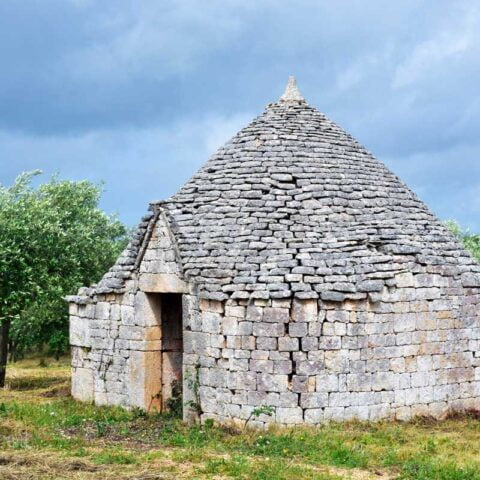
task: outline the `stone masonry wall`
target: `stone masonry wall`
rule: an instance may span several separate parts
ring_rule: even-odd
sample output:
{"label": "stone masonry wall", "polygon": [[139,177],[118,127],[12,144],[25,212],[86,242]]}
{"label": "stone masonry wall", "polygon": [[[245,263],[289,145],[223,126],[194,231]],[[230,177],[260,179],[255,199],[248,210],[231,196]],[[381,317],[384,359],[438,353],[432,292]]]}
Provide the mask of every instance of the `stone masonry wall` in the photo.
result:
{"label": "stone masonry wall", "polygon": [[160,365],[159,353],[161,349],[160,330],[159,322],[150,306],[147,296],[141,291],[119,295],[99,296],[94,302],[81,305],[71,304],[70,331],[70,340],[72,352],[72,395],[79,400],[91,401],[99,405],[107,404],[111,405],[134,406],[147,409],[157,409],[160,401],[157,395],[161,388]]}
{"label": "stone masonry wall", "polygon": [[397,418],[408,419],[420,414],[440,417],[450,410],[480,409],[480,328],[477,310],[480,299],[479,288],[464,288],[460,281],[434,274],[419,274],[403,273],[396,276],[397,287],[370,293],[364,300],[339,302],[293,299],[219,302],[203,300],[197,305],[193,298],[184,327],[185,369],[191,374],[196,367],[200,385],[198,391],[203,419],[211,418],[222,423],[233,420],[244,422],[258,406],[270,406],[274,408],[273,416],[263,415],[249,424],[260,426],[272,421],[282,424],[317,423],[330,420]]}
{"label": "stone masonry wall", "polygon": [[145,240],[143,255],[137,272],[125,282],[123,292],[80,296],[74,297],[70,305],[70,340],[72,356],[72,393],[75,398],[85,401],[92,401],[96,404],[120,405],[130,407],[134,406],[146,409],[160,409],[161,373],[162,366],[161,309],[157,298],[151,297],[145,292],[170,292],[183,291],[187,288],[182,279],[174,248],[174,243],[161,212],[157,218],[151,220],[154,224]]}

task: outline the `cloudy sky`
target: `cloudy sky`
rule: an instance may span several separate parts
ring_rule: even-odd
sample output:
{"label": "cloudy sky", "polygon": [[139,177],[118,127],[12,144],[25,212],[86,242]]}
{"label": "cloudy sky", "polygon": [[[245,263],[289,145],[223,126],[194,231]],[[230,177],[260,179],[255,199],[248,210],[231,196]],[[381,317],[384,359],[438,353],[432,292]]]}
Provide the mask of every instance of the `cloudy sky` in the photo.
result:
{"label": "cloudy sky", "polygon": [[405,0],[394,2],[382,0],[161,0],[23,0],[2,0],[0,8],[0,183],[9,184],[19,172],[40,168],[47,175],[57,171],[62,178],[106,181],[102,206],[132,226],[145,211],[149,201],[169,197],[225,141],[282,94],[288,75],[294,74],[306,99],[351,133],[418,193],[441,219],[453,218],[475,231],[480,231],[480,2],[476,0]]}

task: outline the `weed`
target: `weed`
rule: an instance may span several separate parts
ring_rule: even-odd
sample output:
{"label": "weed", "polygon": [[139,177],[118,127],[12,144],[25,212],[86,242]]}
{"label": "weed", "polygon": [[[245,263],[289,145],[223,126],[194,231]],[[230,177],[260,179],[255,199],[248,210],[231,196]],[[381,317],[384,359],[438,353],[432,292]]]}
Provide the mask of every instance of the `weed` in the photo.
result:
{"label": "weed", "polygon": [[132,453],[112,450],[113,451],[104,451],[100,453],[92,455],[93,462],[97,464],[115,464],[126,465],[137,464],[138,462],[137,458]]}
{"label": "weed", "polygon": [[252,418],[258,419],[261,415],[263,415],[272,416],[275,410],[273,407],[267,406],[261,406],[253,409],[251,413],[247,419],[245,423],[246,427]]}

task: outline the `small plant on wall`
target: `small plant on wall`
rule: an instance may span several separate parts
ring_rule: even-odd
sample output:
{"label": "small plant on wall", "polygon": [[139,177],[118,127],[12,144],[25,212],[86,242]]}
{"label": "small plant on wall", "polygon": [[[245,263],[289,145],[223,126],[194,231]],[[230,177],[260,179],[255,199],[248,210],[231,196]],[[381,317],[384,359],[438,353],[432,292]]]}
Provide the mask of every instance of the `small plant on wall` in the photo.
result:
{"label": "small plant on wall", "polygon": [[170,415],[174,417],[181,417],[183,412],[182,411],[183,402],[182,389],[181,381],[175,380],[172,383],[172,393],[171,397],[167,399],[166,403],[166,407]]}
{"label": "small plant on wall", "polygon": [[196,416],[200,416],[202,413],[199,390],[200,386],[200,364],[196,364],[193,371],[188,372],[185,376],[187,386],[193,397],[192,399],[185,402],[185,406],[189,408]]}

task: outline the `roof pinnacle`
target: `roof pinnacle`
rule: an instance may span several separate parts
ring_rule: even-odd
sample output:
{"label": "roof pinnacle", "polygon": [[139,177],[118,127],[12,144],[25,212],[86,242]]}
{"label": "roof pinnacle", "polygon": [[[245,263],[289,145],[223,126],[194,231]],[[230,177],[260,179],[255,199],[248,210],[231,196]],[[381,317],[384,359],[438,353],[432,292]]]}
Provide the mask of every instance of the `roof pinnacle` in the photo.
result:
{"label": "roof pinnacle", "polygon": [[288,102],[291,101],[305,101],[297,86],[296,80],[294,76],[290,76],[285,90],[282,96],[280,97],[280,101]]}

